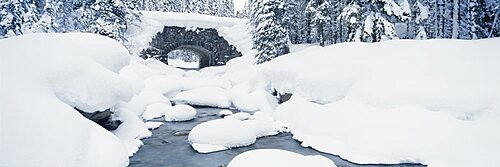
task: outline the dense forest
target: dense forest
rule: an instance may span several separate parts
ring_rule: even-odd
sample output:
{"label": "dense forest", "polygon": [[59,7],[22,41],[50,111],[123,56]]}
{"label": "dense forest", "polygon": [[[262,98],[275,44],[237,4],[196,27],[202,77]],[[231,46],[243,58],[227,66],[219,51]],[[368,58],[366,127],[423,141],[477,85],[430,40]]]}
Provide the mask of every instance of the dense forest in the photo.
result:
{"label": "dense forest", "polygon": [[259,62],[263,62],[288,52],[288,41],[294,44],[309,43],[316,43],[322,46],[345,42],[376,42],[395,39],[480,39],[500,36],[500,0],[494,0],[372,0],[254,0],[245,9],[246,11],[240,13],[245,17],[249,17],[254,29],[254,36],[255,46],[258,51]]}
{"label": "dense forest", "polygon": [[101,34],[118,40],[122,42],[125,41],[124,34],[128,26],[140,20],[140,11],[154,11],[177,12],[199,13],[217,16],[228,17],[232,17],[234,12],[234,5],[232,0],[206,0],[202,1],[194,0],[0,0],[0,38],[4,38],[27,33],[48,32],[87,32]]}
{"label": "dense forest", "polygon": [[500,0],[252,0],[247,2],[243,10],[234,12],[234,0],[81,0],[2,0],[0,4],[0,38],[36,32],[89,32],[108,36],[122,42],[126,41],[124,34],[128,26],[140,20],[140,11],[156,11],[198,13],[224,17],[231,17],[248,18],[253,29],[254,46],[258,51],[259,62],[264,62],[278,56],[289,52],[288,45],[293,44],[312,43],[324,46],[337,43],[348,42],[376,42],[395,39],[478,39],[496,37],[500,36]]}

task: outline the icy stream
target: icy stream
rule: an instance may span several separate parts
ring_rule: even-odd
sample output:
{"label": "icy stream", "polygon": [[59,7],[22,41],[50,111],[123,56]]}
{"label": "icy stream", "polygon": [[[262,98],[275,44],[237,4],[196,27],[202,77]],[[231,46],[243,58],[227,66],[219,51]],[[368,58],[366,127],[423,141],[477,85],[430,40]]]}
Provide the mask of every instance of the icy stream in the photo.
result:
{"label": "icy stream", "polygon": [[[382,166],[389,167],[420,167],[421,165],[404,164],[402,165],[359,165],[351,163],[334,155],[322,153],[310,148],[302,147],[299,142],[293,139],[291,134],[284,133],[274,136],[259,138],[256,143],[250,146],[238,148],[206,154],[201,154],[194,151],[191,147],[187,139],[187,133],[196,125],[211,120],[219,118],[217,114],[221,109],[211,108],[196,108],[198,112],[197,116],[194,120],[186,122],[165,122],[165,124],[153,131],[153,136],[143,140],[144,144],[140,149],[130,160],[130,167],[157,167],[161,166],[176,167],[216,167],[228,165],[229,161],[239,154],[249,150],[270,148],[287,150],[305,155],[322,155],[334,161],[338,167],[355,167],[359,166],[368,167]],[[154,120],[157,121],[163,121],[163,118]]]}

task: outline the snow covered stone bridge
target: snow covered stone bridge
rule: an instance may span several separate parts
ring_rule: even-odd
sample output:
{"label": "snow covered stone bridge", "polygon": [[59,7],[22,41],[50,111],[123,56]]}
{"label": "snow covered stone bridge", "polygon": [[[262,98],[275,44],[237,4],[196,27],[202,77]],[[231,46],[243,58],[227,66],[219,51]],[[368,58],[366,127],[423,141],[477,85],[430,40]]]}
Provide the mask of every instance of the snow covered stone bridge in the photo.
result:
{"label": "snow covered stone bridge", "polygon": [[228,18],[188,13],[178,13],[150,12],[144,11],[142,16],[145,21],[139,25],[138,31],[129,31],[129,37],[136,43],[131,43],[133,49],[132,52],[139,55],[144,58],[154,58],[168,64],[168,55],[171,51],[178,50],[185,50],[196,54],[199,58],[199,68],[210,66],[224,65],[231,59],[245,55],[252,49],[251,37],[247,23],[247,20],[243,19]]}
{"label": "snow covered stone bridge", "polygon": [[146,49],[141,53],[144,58],[155,58],[167,64],[168,64],[168,53],[175,50],[186,50],[195,53],[199,58],[199,67],[201,68],[209,66],[225,65],[227,61],[233,58],[243,55],[239,52],[238,52],[235,46],[231,45],[222,37],[218,33],[216,29],[212,28],[191,28],[172,26],[167,26],[162,30],[164,31],[157,34],[150,43],[150,47]]}

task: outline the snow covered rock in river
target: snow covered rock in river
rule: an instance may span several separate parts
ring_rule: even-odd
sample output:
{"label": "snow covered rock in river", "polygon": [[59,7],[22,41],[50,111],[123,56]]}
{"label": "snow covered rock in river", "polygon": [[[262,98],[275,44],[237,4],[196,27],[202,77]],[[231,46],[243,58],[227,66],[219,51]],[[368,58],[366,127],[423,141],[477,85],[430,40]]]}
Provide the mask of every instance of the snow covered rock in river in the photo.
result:
{"label": "snow covered rock in river", "polygon": [[218,119],[199,124],[192,129],[189,135],[188,139],[194,149],[198,152],[203,153],[207,153],[224,150],[236,147],[241,147],[253,144],[257,138],[270,135],[275,135],[284,129],[280,126],[279,126],[273,122],[261,120],[249,120],[243,121],[236,119]]}
{"label": "snow covered rock in river", "polygon": [[233,114],[234,113],[230,110],[224,109],[225,110],[221,110],[219,113],[219,116],[222,117],[228,116]]}
{"label": "snow covered rock in river", "polygon": [[231,115],[225,116],[224,119],[234,119],[244,121],[242,120],[247,120],[252,116],[248,113],[244,112],[237,112],[239,113],[235,113]]}
{"label": "snow covered rock in river", "polygon": [[165,112],[165,120],[168,121],[187,121],[195,118],[195,117],[197,113],[196,109],[188,105],[177,105],[170,108],[170,109]]}
{"label": "snow covered rock in river", "polygon": [[117,42],[109,38],[97,35],[68,33],[66,34],[36,34],[19,36],[0,40],[0,73],[1,79],[0,92],[0,119],[1,125],[0,136],[0,166],[21,166],[25,167],[46,166],[73,166],[122,167],[128,165],[128,155],[127,150],[119,139],[111,133],[98,125],[86,119],[76,111],[74,107],[87,111],[100,111],[113,107],[118,101],[131,99],[132,93],[127,81],[120,77],[117,72],[130,62],[127,50]]}
{"label": "snow covered rock in river", "polygon": [[188,139],[192,146],[195,150],[201,153],[207,153],[216,151],[225,150],[234,147],[238,147],[247,146],[252,144],[256,141],[256,137],[255,133],[252,129],[245,127],[245,125],[242,121],[233,119],[218,119],[199,124],[192,129],[189,135]]}
{"label": "snow covered rock in river", "polygon": [[203,87],[201,88],[194,89],[192,90],[184,91],[176,95],[173,99],[176,103],[185,103],[193,105],[202,106],[206,106],[224,108],[228,108],[232,105],[228,97],[227,92],[227,91],[221,88],[217,87]]}

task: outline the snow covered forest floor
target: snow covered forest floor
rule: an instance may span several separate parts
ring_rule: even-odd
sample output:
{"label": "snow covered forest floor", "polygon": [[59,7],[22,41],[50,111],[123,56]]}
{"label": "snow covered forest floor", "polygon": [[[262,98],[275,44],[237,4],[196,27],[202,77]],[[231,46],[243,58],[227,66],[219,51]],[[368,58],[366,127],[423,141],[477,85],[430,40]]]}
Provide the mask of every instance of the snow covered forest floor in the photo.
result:
{"label": "snow covered forest floor", "polygon": [[[194,150],[200,153],[207,153],[252,145],[261,137],[288,132],[305,147],[311,147],[322,152],[334,154],[358,164],[381,164],[418,163],[434,167],[494,167],[500,165],[500,159],[496,158],[500,153],[500,94],[500,38],[469,41],[453,40],[435,40],[421,41],[399,40],[376,43],[346,43],[324,47],[313,45],[291,45],[290,53],[258,65],[254,65],[256,51],[252,49],[252,41],[248,26],[243,19],[221,19],[206,15],[144,12],[144,19],[138,27],[130,28],[125,37],[130,40],[127,47],[107,37],[87,33],[43,34],[23,35],[0,40],[0,166],[88,166],[119,167],[128,165],[130,156],[134,155],[143,144],[141,140],[152,135],[151,130],[162,124],[152,120],[161,118],[169,122],[195,120],[197,112],[192,106],[219,107],[224,118],[212,120],[197,125],[188,133],[188,140]],[[188,71],[169,66],[155,59],[143,59],[138,56],[157,32],[167,25],[215,28],[244,55],[229,61],[227,65]],[[252,150],[239,155],[229,163],[228,167],[261,166],[336,166],[334,162],[322,156],[306,156],[284,150]],[[84,118],[76,109],[91,113],[112,109],[114,119],[123,122],[116,130],[109,131]],[[291,99],[281,104],[276,96],[291,94]],[[236,114],[226,108],[241,111]]]}

